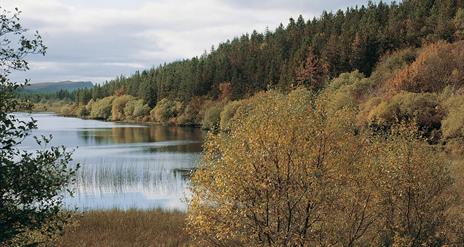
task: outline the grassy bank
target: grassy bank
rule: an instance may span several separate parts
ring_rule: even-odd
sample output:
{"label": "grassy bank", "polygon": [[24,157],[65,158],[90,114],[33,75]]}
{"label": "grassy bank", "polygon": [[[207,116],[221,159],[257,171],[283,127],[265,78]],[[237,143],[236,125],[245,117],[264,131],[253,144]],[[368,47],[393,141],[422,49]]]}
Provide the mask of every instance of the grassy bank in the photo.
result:
{"label": "grassy bank", "polygon": [[86,212],[79,216],[78,221],[75,225],[67,227],[66,232],[59,242],[59,246],[186,246],[188,242],[188,236],[184,230],[185,220],[185,213],[181,212],[167,212],[159,210],[144,211],[134,210],[125,211],[115,210],[109,211],[92,211]]}

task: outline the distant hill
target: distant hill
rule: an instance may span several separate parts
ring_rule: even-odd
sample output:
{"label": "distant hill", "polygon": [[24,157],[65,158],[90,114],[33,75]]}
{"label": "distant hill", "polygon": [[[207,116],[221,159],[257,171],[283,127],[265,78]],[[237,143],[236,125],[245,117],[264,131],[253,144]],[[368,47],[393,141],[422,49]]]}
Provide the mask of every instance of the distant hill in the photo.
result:
{"label": "distant hill", "polygon": [[79,89],[87,88],[91,88],[94,86],[92,82],[88,81],[63,81],[61,82],[55,82],[37,83],[31,84],[24,89],[24,92],[31,93],[52,93],[57,92],[61,90],[73,91]]}

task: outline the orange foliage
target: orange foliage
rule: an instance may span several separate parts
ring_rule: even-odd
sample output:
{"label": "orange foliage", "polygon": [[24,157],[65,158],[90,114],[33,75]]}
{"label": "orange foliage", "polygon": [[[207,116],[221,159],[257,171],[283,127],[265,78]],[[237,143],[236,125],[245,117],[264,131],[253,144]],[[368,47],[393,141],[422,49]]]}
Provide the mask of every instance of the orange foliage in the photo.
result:
{"label": "orange foliage", "polygon": [[219,90],[221,94],[220,95],[220,100],[226,100],[230,99],[231,94],[232,90],[231,83],[229,82],[226,82],[219,84]]}
{"label": "orange foliage", "polygon": [[125,87],[120,87],[122,88],[117,89],[114,93],[115,96],[119,96],[126,95],[127,93],[127,91]]}
{"label": "orange foliage", "polygon": [[307,56],[306,61],[299,66],[296,71],[296,76],[297,86],[301,86],[303,85],[315,89],[319,89],[323,87],[323,83],[327,74],[327,68],[321,62],[315,54],[313,53],[312,48],[309,48]]}
{"label": "orange foliage", "polygon": [[464,65],[463,61],[464,53],[464,41],[451,44],[444,42],[440,42],[427,46],[419,55],[415,62],[397,72],[395,76],[388,81],[386,85],[390,95],[402,90],[406,91],[419,93],[424,92],[440,92],[447,86],[451,86],[456,88],[460,88],[464,86]]}

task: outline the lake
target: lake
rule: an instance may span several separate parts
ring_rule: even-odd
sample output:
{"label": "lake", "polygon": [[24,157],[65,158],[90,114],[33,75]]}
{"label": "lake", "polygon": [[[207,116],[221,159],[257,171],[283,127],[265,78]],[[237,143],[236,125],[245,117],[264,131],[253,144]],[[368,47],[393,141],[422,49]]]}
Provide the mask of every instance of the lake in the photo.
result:
{"label": "lake", "polygon": [[[122,209],[134,208],[139,209],[150,209],[155,208],[185,210],[186,206],[185,199],[188,194],[188,175],[190,170],[196,166],[200,156],[204,132],[197,128],[149,125],[127,124],[63,117],[50,113],[17,113],[19,119],[26,119],[32,117],[38,121],[38,129],[33,131],[32,135],[38,136],[51,134],[53,138],[51,144],[55,146],[61,145],[74,150],[73,157],[73,164],[80,163],[74,197],[65,197],[65,205],[70,208],[76,207],[80,210],[105,209],[117,208]],[[27,150],[34,150],[39,148],[32,138],[27,138],[20,147]]]}

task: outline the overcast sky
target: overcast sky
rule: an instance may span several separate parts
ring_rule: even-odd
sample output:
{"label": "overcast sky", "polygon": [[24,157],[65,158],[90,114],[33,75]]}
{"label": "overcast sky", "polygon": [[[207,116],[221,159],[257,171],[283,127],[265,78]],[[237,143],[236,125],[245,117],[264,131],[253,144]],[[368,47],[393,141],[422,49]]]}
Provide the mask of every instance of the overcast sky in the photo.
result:
{"label": "overcast sky", "polygon": [[31,57],[31,71],[14,75],[16,80],[28,78],[35,82],[45,82],[69,80],[88,80],[99,83],[109,80],[121,74],[129,75],[136,71],[179,59],[188,58],[201,55],[204,51],[221,42],[254,30],[261,32],[267,27],[272,30],[281,23],[287,24],[290,17],[296,17],[301,13],[306,19],[321,15],[322,10],[335,10],[352,6],[366,4],[368,0],[0,0],[1,6],[7,9],[19,8],[23,12],[21,16],[24,26],[30,29],[39,31],[48,47],[46,57],[37,56]]}

